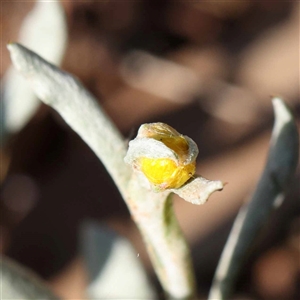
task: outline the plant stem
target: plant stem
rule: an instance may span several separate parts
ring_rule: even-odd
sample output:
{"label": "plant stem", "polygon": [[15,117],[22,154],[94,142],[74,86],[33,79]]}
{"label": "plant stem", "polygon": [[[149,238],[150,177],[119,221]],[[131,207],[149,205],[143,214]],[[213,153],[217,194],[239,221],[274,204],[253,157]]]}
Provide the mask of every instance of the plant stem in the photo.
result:
{"label": "plant stem", "polygon": [[129,201],[129,206],[133,217],[143,236],[152,262],[156,273],[159,278],[162,285],[171,299],[189,299],[194,296],[195,285],[194,274],[191,262],[189,247],[187,245],[174,213],[173,206],[172,196],[169,191],[159,193],[147,190],[140,187],[138,180],[134,174],[130,187],[131,194],[135,200]]}

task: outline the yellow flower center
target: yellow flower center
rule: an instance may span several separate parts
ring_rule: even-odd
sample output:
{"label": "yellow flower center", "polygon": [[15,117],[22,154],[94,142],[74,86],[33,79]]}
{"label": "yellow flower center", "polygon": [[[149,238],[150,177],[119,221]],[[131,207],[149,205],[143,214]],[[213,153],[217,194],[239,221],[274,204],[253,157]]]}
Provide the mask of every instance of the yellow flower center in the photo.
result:
{"label": "yellow flower center", "polygon": [[149,158],[143,157],[145,158],[140,158],[140,164],[141,170],[147,178],[152,184],[160,186],[162,189],[171,188],[177,188],[181,187],[184,183],[194,175],[195,171],[195,162],[187,165],[181,165],[177,166],[173,160],[165,158],[161,158],[155,159]]}

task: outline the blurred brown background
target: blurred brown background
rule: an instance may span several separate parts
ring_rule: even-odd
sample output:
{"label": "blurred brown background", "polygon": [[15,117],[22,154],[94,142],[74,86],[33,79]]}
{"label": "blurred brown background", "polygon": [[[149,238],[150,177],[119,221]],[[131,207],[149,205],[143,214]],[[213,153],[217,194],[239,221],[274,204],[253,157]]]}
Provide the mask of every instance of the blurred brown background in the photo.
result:
{"label": "blurred brown background", "polygon": [[[273,121],[271,95],[282,95],[294,110],[298,121],[300,120],[299,86],[299,2],[273,1],[108,1],[62,2],[67,16],[69,39],[62,68],[78,77],[95,96],[128,140],[134,137],[141,123],[161,121],[167,123],[196,141],[199,147],[198,173],[210,179],[219,179],[228,183],[224,191],[215,194],[207,205],[197,207],[175,198],[175,209],[182,227],[192,248],[199,298],[207,295],[215,268],[238,208],[251,194],[263,168],[267,153]],[[78,136],[68,128],[58,114],[48,107],[41,105],[36,115],[20,133],[12,137],[1,153],[2,182],[1,193],[1,251],[34,270],[48,281],[57,293],[66,299],[83,298],[87,277],[79,252],[78,230],[83,220],[91,218],[107,224],[129,239],[136,248],[150,275],[153,273],[140,236],[128,213],[126,206],[100,162]],[[272,217],[244,269],[237,286],[237,297],[251,299],[300,299],[300,210],[299,169],[283,205]],[[2,59],[1,76],[11,64],[5,44],[16,39],[23,19],[35,2],[3,2],[1,14],[1,47]]]}

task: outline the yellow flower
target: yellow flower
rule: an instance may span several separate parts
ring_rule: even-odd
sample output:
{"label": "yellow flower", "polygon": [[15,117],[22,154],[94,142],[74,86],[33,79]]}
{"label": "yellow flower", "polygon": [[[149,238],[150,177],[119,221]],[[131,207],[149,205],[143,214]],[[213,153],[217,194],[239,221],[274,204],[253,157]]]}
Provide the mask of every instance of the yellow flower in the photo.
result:
{"label": "yellow flower", "polygon": [[128,152],[124,160],[138,170],[142,172],[151,184],[158,190],[171,189],[176,189],[180,187],[194,175],[195,171],[195,162],[198,152],[197,145],[189,138],[178,133],[175,129],[168,125],[163,123],[154,123],[150,124],[145,124],[140,127],[137,138],[130,142]]}

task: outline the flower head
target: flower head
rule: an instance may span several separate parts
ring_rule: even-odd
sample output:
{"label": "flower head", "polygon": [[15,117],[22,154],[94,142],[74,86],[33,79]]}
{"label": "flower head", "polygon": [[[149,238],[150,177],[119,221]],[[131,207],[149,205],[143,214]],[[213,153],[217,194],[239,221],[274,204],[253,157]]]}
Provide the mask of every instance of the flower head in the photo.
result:
{"label": "flower head", "polygon": [[129,143],[129,148],[126,156],[125,161],[133,166],[133,168],[143,173],[153,187],[159,190],[172,189],[176,189],[180,187],[190,179],[195,173],[196,158],[198,154],[198,148],[194,141],[188,137],[182,135],[169,125],[162,123],[153,123],[149,124],[145,124],[140,127],[137,137]]}

